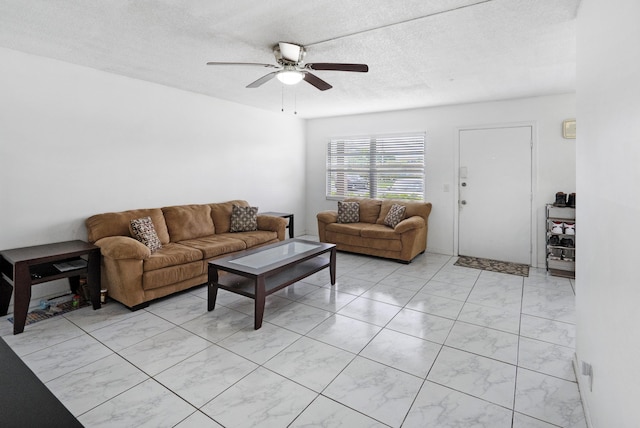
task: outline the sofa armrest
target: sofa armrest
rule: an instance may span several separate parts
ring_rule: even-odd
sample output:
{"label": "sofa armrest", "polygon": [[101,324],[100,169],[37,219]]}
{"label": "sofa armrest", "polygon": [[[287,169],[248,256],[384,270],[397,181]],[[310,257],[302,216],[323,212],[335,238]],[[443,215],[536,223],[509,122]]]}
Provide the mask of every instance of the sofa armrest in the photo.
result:
{"label": "sofa armrest", "polygon": [[263,215],[257,215],[257,226],[259,230],[273,231],[277,233],[278,238],[279,242],[285,239],[285,232],[287,224],[287,220],[285,218],[273,216]]}
{"label": "sofa armrest", "polygon": [[114,259],[136,259],[141,260],[149,258],[151,254],[151,252],[149,248],[137,240],[130,237],[122,236],[111,236],[100,239],[94,243],[96,246],[100,247],[102,255]]}
{"label": "sofa armrest", "polygon": [[326,226],[329,224],[336,223],[338,215],[337,211],[333,210],[323,211],[317,214],[318,233],[319,241],[322,242],[328,242],[326,236]]}
{"label": "sofa armrest", "polygon": [[425,222],[423,218],[419,216],[413,216],[403,220],[399,223],[395,227],[394,231],[401,234],[414,229],[423,228],[426,226]]}
{"label": "sofa armrest", "polygon": [[317,220],[327,224],[332,223],[336,223],[338,215],[337,211],[333,211],[329,210],[331,211],[323,211],[318,213],[317,216]]}

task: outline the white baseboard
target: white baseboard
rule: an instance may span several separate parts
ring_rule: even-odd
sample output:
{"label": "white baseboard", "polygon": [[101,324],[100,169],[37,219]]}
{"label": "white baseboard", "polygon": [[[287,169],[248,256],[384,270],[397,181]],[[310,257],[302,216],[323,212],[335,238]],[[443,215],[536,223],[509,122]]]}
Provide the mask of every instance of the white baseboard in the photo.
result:
{"label": "white baseboard", "polygon": [[595,428],[591,421],[590,413],[587,401],[583,392],[589,390],[590,386],[588,377],[581,374],[580,365],[576,353],[574,353],[573,363],[573,367],[576,378],[578,382],[578,387],[581,400],[585,417],[586,424],[588,428]]}
{"label": "white baseboard", "polygon": [[426,253],[433,253],[442,255],[453,256],[453,255],[450,250],[441,249],[437,248],[434,248],[427,246]]}

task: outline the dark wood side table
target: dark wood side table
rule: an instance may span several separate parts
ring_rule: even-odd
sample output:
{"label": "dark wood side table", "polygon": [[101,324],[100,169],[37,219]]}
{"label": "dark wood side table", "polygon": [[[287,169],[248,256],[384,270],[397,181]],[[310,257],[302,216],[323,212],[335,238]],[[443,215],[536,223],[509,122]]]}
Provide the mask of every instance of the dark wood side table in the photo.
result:
{"label": "dark wood side table", "polygon": [[288,218],[288,223],[287,227],[289,231],[289,238],[292,239],[294,238],[294,214],[290,213],[276,212],[262,212],[258,214],[261,215],[266,215],[285,218]]}
{"label": "dark wood side table", "polygon": [[[23,332],[31,296],[31,286],[58,279],[68,278],[72,289],[77,289],[80,275],[87,275],[87,284],[89,288],[91,300],[94,310],[100,308],[100,250],[97,246],[78,240],[0,251],[0,316],[7,314],[12,291],[15,291],[14,306],[14,335]],[[61,272],[53,264],[78,260],[83,256],[87,256],[87,267]]]}

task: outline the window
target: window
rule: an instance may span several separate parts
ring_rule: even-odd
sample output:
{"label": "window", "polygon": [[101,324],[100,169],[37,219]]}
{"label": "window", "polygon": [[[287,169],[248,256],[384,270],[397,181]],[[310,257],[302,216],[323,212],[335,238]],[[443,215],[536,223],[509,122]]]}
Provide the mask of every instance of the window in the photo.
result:
{"label": "window", "polygon": [[361,197],[424,200],[425,176],[425,134],[412,135],[333,139],[328,144],[327,158],[326,195],[328,199],[340,199],[346,197]]}

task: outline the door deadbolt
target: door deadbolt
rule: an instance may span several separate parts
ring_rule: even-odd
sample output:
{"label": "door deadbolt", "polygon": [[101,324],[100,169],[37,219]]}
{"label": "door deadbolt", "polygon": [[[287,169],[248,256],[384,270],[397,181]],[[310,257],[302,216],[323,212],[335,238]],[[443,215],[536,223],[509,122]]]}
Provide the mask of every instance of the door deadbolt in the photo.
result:
{"label": "door deadbolt", "polygon": [[468,185],[466,184],[468,183],[465,182],[461,183],[462,188],[463,187],[466,187]]}
{"label": "door deadbolt", "polygon": [[466,200],[461,200],[460,203],[462,205],[466,205],[467,201],[466,203]]}

